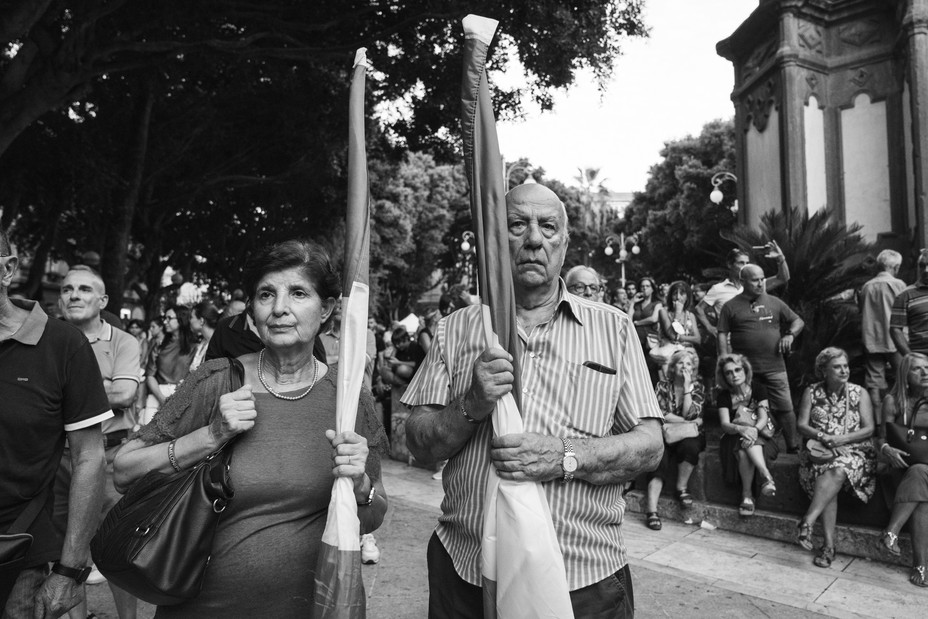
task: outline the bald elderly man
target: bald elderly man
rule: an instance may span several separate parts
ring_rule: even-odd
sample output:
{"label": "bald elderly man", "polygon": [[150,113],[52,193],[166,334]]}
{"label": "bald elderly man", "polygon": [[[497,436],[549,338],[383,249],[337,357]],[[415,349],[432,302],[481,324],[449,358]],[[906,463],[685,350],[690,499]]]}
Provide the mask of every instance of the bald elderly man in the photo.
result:
{"label": "bald elderly man", "polygon": [[564,279],[567,290],[573,294],[583,297],[590,300],[603,301],[604,291],[604,287],[601,282],[601,279],[596,271],[590,267],[582,265],[578,265],[571,268],[566,274]]}
{"label": "bald elderly man", "polygon": [[623,483],[658,465],[662,454],[661,419],[641,348],[629,317],[617,308],[568,293],[560,274],[568,245],[568,223],[564,206],[552,191],[536,183],[516,187],[506,195],[510,256],[521,350],[522,411],[525,433],[493,437],[491,415],[498,400],[513,388],[513,358],[504,350],[485,348],[480,306],[465,307],[442,319],[426,358],[401,400],[414,409],[406,423],[407,446],[417,459],[425,463],[445,460],[443,513],[428,546],[429,618],[483,617],[480,559],[486,480],[491,470],[504,479],[539,481],[544,489],[563,555],[575,616],[632,617],[633,609],[632,582],[620,526],[624,515]]}
{"label": "bald elderly man", "polygon": [[754,379],[764,384],[768,392],[771,411],[782,429],[788,453],[797,453],[799,449],[799,438],[796,427],[796,417],[793,409],[784,357],[790,352],[795,339],[805,326],[803,320],[781,300],[765,292],[765,278],[763,270],[755,264],[747,264],[739,271],[743,290],[724,305],[719,316],[718,331],[719,356],[734,353],[744,355],[751,363]]}

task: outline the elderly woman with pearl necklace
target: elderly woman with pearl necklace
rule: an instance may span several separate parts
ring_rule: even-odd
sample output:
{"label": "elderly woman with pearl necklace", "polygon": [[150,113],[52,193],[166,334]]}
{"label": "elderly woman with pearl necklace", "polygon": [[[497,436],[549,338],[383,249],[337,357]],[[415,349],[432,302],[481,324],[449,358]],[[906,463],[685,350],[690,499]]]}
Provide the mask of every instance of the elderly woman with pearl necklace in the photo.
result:
{"label": "elderly woman with pearl necklace", "polygon": [[386,437],[374,410],[370,391],[362,388],[355,431],[334,432],[337,365],[328,366],[313,356],[314,339],[331,316],[339,295],[340,283],[327,255],[319,246],[307,241],[287,241],[262,250],[249,264],[245,272],[250,312],[265,349],[238,357],[244,369],[244,386],[232,392],[228,359],[209,360],[194,372],[152,420],[118,454],[115,464],[116,483],[125,488],[152,469],[168,473],[193,466],[235,436],[230,472],[235,494],[221,520],[213,546],[213,553],[200,596],[184,604],[158,608],[157,617],[245,616],[304,617],[311,613],[315,567],[334,477],[347,477],[353,480],[362,534],[381,525],[388,505],[380,479],[380,455],[385,451]]}

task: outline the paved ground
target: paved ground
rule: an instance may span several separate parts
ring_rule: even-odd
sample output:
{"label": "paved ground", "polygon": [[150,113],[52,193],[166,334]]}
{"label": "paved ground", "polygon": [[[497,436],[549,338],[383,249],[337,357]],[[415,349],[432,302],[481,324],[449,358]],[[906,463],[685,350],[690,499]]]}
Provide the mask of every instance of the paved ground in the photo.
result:
{"label": "paved ground", "polygon": [[[812,555],[795,545],[721,531],[667,522],[659,533],[647,529],[637,514],[631,514],[623,527],[632,564],[638,618],[647,619],[667,617],[730,617],[765,616],[781,618],[820,617],[925,617],[928,593],[907,583],[907,570],[877,562],[839,556],[831,569],[819,569],[812,564]],[[384,482],[392,505],[376,538],[383,555],[379,564],[364,567],[364,578],[369,599],[368,616],[372,619],[424,619],[427,613],[426,545],[437,518],[442,494],[440,482],[430,480],[431,472],[389,460],[384,465]],[[89,609],[102,619],[117,617],[106,585],[89,586]],[[147,619],[153,616],[154,608],[143,604],[139,617]]]}

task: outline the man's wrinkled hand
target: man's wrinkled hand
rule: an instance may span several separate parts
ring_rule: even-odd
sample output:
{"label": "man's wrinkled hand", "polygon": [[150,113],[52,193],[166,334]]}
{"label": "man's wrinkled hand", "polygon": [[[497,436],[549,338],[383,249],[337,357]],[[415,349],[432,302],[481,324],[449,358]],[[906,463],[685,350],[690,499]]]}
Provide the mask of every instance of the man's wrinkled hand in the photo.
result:
{"label": "man's wrinkled hand", "polygon": [[36,595],[33,615],[34,619],[43,619],[60,617],[79,604],[84,599],[84,587],[79,585],[72,579],[52,572],[46,579]]}
{"label": "man's wrinkled hand", "polygon": [[564,453],[563,443],[560,438],[534,433],[500,435],[492,439],[490,457],[499,477],[509,480],[542,482],[563,477],[562,465]]}
{"label": "man's wrinkled hand", "polygon": [[512,355],[500,348],[491,348],[484,351],[474,362],[471,387],[465,400],[465,406],[470,416],[479,420],[491,414],[495,407],[497,401],[512,390],[514,379],[514,369],[512,363]]}

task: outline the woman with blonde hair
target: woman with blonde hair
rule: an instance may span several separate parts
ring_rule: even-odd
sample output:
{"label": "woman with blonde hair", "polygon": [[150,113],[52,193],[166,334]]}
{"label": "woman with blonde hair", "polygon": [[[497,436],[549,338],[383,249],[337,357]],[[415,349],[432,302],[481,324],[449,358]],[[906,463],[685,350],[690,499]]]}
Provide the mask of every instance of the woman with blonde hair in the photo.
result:
{"label": "woman with blonde hair", "polygon": [[799,482],[811,499],[811,504],[798,525],[798,543],[808,550],[813,550],[812,526],[821,515],[825,542],[814,559],[815,566],[829,568],[835,556],[835,531],[837,515],[837,495],[843,487],[849,490],[861,501],[868,502],[875,490],[875,454],[870,439],[875,428],[869,395],[862,387],[849,382],[848,354],[840,348],[829,347],[819,352],[815,362],[816,375],[824,380],[807,387],[803,394],[799,410],[798,429],[801,434],[816,443],[806,443],[800,454]]}
{"label": "woman with blonde hair", "polygon": [[[912,536],[913,564],[909,579],[912,584],[921,587],[928,587],[928,506],[928,464],[916,462],[909,463],[904,459],[912,454],[889,445],[884,439],[878,439],[879,451],[892,467],[891,476],[892,485],[895,489],[891,517],[881,537],[882,544],[894,555],[902,554],[898,544],[898,537],[904,524],[911,519],[910,528]],[[885,397],[882,404],[883,419],[885,424],[895,423],[908,426],[914,415],[913,426],[918,436],[928,435],[928,399],[928,365],[928,356],[920,353],[910,353],[904,357],[900,365],[895,386]]]}
{"label": "woman with blonde hair", "polygon": [[706,440],[702,428],[703,421],[702,417],[705,394],[697,372],[698,358],[692,349],[686,348],[673,353],[668,363],[666,379],[658,382],[655,391],[659,407],[668,426],[690,422],[695,425],[695,431],[689,436],[668,444],[666,431],[664,455],[658,470],[650,474],[647,492],[647,526],[654,530],[660,530],[662,526],[657,509],[658,500],[666,477],[671,474],[671,459],[677,463],[676,488],[675,497],[684,508],[691,506],[693,501],[688,489],[689,479],[698,462],[700,453],[705,450]]}
{"label": "woman with blonde hair", "polygon": [[769,415],[769,406],[766,389],[762,383],[753,381],[753,370],[747,358],[738,354],[726,354],[718,358],[716,382],[720,389],[717,401],[720,423],[724,432],[719,447],[720,458],[726,481],[740,478],[742,489],[742,499],[739,509],[740,516],[752,516],[755,511],[754,494],[752,489],[755,473],[759,473],[763,480],[760,491],[763,496],[773,496],[776,492],[776,486],[766,464],[764,450],[771,438],[768,427]]}

